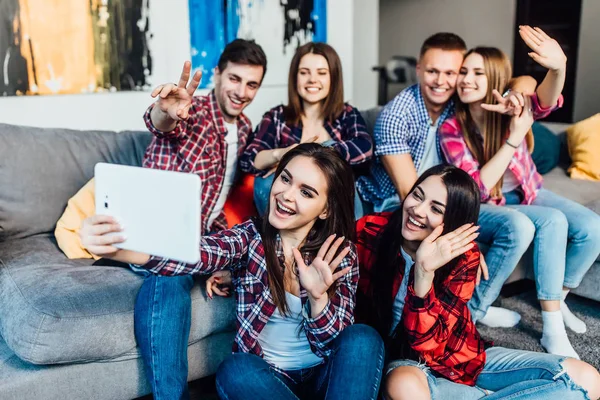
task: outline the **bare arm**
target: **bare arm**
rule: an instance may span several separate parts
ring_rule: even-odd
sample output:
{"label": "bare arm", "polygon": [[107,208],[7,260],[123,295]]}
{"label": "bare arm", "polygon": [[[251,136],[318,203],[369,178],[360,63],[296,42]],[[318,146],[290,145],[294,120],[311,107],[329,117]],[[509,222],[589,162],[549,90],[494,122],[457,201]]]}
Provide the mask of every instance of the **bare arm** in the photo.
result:
{"label": "bare arm", "polygon": [[401,200],[403,200],[417,180],[417,172],[414,163],[410,154],[407,153],[403,154],[391,154],[382,156],[381,159],[385,169],[393,183]]}
{"label": "bare arm", "polygon": [[521,115],[512,117],[510,127],[510,133],[508,139],[508,143],[505,142],[494,156],[484,165],[480,169],[480,180],[486,188],[492,188],[501,178],[507,169],[516,149],[522,142],[533,123],[533,114],[531,108],[531,100],[527,96],[524,100],[525,106],[522,108]]}

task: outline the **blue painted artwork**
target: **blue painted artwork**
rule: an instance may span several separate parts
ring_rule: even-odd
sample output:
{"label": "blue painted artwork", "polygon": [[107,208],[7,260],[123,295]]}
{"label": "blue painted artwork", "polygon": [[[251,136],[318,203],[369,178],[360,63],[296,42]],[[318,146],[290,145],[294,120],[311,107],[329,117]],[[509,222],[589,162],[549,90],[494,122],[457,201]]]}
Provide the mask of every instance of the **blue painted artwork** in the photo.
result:
{"label": "blue painted artwork", "polygon": [[203,76],[200,88],[213,88],[213,70],[225,45],[236,38],[253,39],[262,46],[267,55],[270,70],[264,80],[271,84],[285,84],[289,62],[296,48],[309,41],[327,42],[327,27],[326,0],[188,0],[189,8],[191,51],[192,69],[202,69]]}

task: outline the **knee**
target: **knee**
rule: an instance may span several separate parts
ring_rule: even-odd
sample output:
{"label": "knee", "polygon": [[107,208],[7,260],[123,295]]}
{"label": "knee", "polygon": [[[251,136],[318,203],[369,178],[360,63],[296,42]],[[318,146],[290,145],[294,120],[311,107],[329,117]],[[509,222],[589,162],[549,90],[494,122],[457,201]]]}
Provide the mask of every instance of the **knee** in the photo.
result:
{"label": "knee", "polygon": [[250,355],[243,353],[235,353],[228,356],[219,366],[216,373],[216,384],[220,387],[234,392],[248,384],[247,375],[249,365],[248,363]]}
{"label": "knee", "polygon": [[351,347],[359,351],[364,351],[374,353],[374,349],[379,349],[378,353],[383,352],[383,340],[377,331],[368,325],[360,324],[357,324],[346,327],[340,334],[340,345],[343,347]]}
{"label": "knee", "polygon": [[413,400],[425,400],[430,399],[430,393],[427,378],[424,372],[417,367],[409,366],[403,366],[394,369],[386,377],[383,387],[384,395],[386,400],[402,400],[406,399]]}
{"label": "knee", "polygon": [[511,242],[516,246],[522,246],[524,252],[532,241],[534,237],[536,230],[535,226],[531,220],[524,214],[517,211],[507,213],[505,222],[502,227],[503,231],[509,234]]}
{"label": "knee", "polygon": [[567,234],[569,226],[568,221],[565,214],[559,210],[551,208],[547,208],[545,211],[544,220],[539,226],[550,230],[550,231],[554,233],[562,233]]}
{"label": "knee", "polygon": [[585,362],[578,360],[569,358],[563,362],[563,365],[573,382],[587,391],[589,398],[594,399],[600,398],[600,373],[591,365]]}

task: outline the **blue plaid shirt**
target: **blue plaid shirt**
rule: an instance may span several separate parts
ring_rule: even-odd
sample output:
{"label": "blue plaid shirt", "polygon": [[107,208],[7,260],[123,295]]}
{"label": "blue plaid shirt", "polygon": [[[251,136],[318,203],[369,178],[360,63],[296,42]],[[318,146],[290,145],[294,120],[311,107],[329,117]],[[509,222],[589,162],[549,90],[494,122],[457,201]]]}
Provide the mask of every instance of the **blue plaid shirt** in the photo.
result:
{"label": "blue plaid shirt", "polygon": [[[396,188],[387,173],[381,161],[381,156],[395,154],[403,154],[410,153],[416,169],[418,170],[426,149],[425,148],[427,135],[432,122],[424,102],[418,83],[405,89],[386,105],[379,116],[374,127],[375,159],[371,169],[370,176],[361,176],[357,182],[357,187],[362,198],[378,206],[386,199],[397,194]],[[436,122],[438,129],[445,120],[454,114],[454,103],[451,99]],[[439,157],[443,160],[439,142],[439,136],[436,136],[436,148]]]}

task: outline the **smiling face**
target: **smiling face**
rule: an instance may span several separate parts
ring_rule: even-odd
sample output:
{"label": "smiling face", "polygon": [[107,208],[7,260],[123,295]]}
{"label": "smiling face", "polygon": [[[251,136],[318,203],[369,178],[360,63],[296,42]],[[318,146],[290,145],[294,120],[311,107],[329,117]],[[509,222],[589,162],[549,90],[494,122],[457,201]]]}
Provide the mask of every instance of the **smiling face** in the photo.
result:
{"label": "smiling face", "polygon": [[457,76],[463,60],[463,55],[462,51],[456,50],[444,50],[436,48],[431,48],[424,53],[417,66],[417,72],[419,79],[420,89],[427,107],[437,107],[445,105],[449,100],[455,91]]}
{"label": "smiling face", "polygon": [[325,219],[327,215],[327,203],[328,187],[325,175],[310,158],[303,156],[296,156],[285,167],[280,175],[276,177],[271,189],[270,195],[268,220],[271,225],[278,230],[301,231],[304,237],[310,231],[317,218]]}
{"label": "smiling face", "polygon": [[328,96],[330,90],[331,78],[329,66],[325,57],[321,55],[312,53],[308,53],[301,58],[299,65],[297,76],[297,91],[301,99],[306,103],[313,104],[321,102]]}
{"label": "smiling face", "polygon": [[466,57],[460,70],[457,82],[458,89],[457,89],[460,100],[465,104],[469,104],[484,100],[488,90],[488,79],[485,73],[484,59],[480,54],[472,53]]}
{"label": "smiling face", "polygon": [[446,208],[448,194],[447,189],[440,175],[432,175],[419,184],[405,199],[402,206],[403,217],[402,224],[402,235],[405,240],[411,242],[421,242],[437,227],[443,222]]}
{"label": "smiling face", "polygon": [[218,104],[225,120],[229,123],[235,122],[235,120],[253,100],[260,86],[263,75],[263,66],[243,64],[228,62],[224,70],[220,71],[216,67],[214,76],[215,84],[215,93]]}

